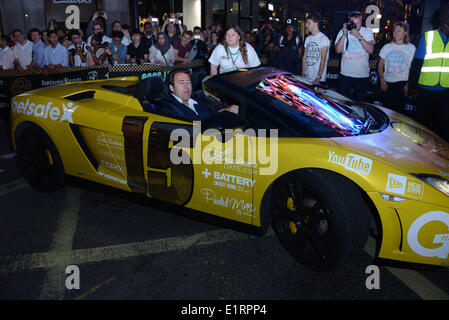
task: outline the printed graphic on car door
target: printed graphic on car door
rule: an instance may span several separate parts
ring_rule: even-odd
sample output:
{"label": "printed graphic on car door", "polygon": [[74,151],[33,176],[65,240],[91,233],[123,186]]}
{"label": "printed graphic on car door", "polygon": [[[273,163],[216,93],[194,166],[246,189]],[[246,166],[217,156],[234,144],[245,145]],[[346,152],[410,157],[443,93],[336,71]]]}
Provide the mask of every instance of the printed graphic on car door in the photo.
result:
{"label": "printed graphic on car door", "polygon": [[226,132],[208,129],[197,136],[194,156],[195,170],[194,174],[195,190],[192,200],[201,209],[219,216],[246,223],[251,223],[253,219],[258,213],[252,202],[252,190],[256,182],[253,172],[257,169],[257,165],[253,160],[253,145],[256,137],[246,134],[241,130],[225,130]]}

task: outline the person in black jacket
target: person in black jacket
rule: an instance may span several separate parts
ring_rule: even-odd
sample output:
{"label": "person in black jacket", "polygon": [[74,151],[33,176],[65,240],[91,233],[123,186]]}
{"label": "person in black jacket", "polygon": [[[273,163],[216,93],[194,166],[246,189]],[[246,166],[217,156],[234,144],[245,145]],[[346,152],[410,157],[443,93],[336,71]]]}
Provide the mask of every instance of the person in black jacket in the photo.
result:
{"label": "person in black jacket", "polygon": [[[204,120],[208,119],[216,114],[216,112],[209,110],[198,98],[198,101],[192,98],[192,86],[191,75],[189,71],[184,69],[177,69],[168,74],[168,81],[171,95],[176,105],[176,107],[182,111],[184,115],[195,120]],[[240,108],[236,105],[232,105],[218,110],[218,112],[227,111],[238,114]]]}

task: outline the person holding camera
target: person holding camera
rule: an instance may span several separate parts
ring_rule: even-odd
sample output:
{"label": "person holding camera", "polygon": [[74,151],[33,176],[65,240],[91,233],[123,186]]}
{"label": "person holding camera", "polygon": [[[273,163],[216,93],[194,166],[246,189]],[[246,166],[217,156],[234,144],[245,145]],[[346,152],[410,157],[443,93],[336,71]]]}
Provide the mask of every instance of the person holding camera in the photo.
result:
{"label": "person holding camera", "polygon": [[[342,54],[339,84],[341,94],[361,100],[365,99],[369,83],[370,68],[369,65],[369,55],[373,53],[374,49],[374,36],[372,30],[362,26],[362,13],[358,11],[354,11],[348,14],[348,22],[343,24],[342,28],[338,34],[335,43],[335,48],[337,53]],[[350,93],[353,88],[355,93]]]}
{"label": "person holding camera", "polygon": [[171,13],[169,18],[166,19],[163,24],[161,30],[167,34],[170,43],[172,46],[175,42],[175,41],[179,39],[184,32],[181,22],[179,19],[181,17],[180,14]]}
{"label": "person holding camera", "polygon": [[88,46],[90,46],[91,40],[94,34],[95,35],[101,34],[101,42],[99,43],[111,43],[112,41],[112,39],[106,35],[104,33],[104,29],[102,24],[100,23],[95,23],[93,29],[93,34],[88,37],[87,42]]}
{"label": "person holding camera", "polygon": [[87,46],[87,50],[89,53],[87,59],[87,63],[89,66],[98,65],[108,64],[107,58],[107,54],[105,51],[105,47],[110,45],[109,44],[100,42],[102,41],[102,36],[104,36],[100,33],[101,34],[96,34],[91,37],[91,39],[90,46]]}
{"label": "person holding camera", "polygon": [[[98,11],[93,14],[93,15],[91,20],[90,20],[86,29],[86,34],[89,38],[87,43],[89,44],[90,42],[90,37],[94,34],[100,32],[109,37],[111,35],[112,31],[112,27],[108,19],[106,12],[102,11]],[[102,27],[101,31],[96,30],[95,31],[97,23],[98,24]],[[105,39],[106,40],[102,42],[110,42]],[[105,26],[105,31],[103,27],[103,26]]]}
{"label": "person holding camera", "polygon": [[127,50],[126,59],[127,63],[135,64],[133,63],[139,64],[143,63],[148,62],[149,54],[149,49],[147,46],[146,42],[142,41],[142,35],[139,30],[133,29],[131,32],[131,38],[133,42],[127,46]]}
{"label": "person holding camera", "polygon": [[80,32],[76,30],[72,30],[70,33],[70,38],[72,42],[68,49],[69,53],[69,64],[72,66],[87,66],[87,57],[88,53],[87,49],[87,45],[82,39]]}
{"label": "person holding camera", "polygon": [[193,30],[193,38],[191,41],[192,48],[189,55],[189,60],[203,59],[207,59],[208,55],[208,50],[205,42],[203,33],[201,27],[197,26],[195,26]]}

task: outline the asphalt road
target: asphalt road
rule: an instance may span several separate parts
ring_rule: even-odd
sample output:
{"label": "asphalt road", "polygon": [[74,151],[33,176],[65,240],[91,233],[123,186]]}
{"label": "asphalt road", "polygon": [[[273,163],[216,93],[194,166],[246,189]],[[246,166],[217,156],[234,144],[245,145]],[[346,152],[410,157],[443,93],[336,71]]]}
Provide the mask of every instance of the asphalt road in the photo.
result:
{"label": "asphalt road", "polygon": [[[67,187],[55,193],[45,194],[32,189],[23,179],[17,169],[15,155],[10,146],[7,117],[2,113],[0,123],[0,299],[62,299],[67,300],[128,299],[177,300],[208,299],[281,300],[336,299],[367,300],[440,299],[449,300],[449,273],[380,267],[379,288],[368,289],[366,283],[368,276],[367,267],[373,264],[372,254],[374,243],[371,238],[363,253],[337,271],[326,273],[313,272],[296,263],[281,246],[271,229],[266,236],[260,237],[208,223],[158,203],[145,203],[135,202],[119,193],[71,180]],[[79,288],[75,279],[79,274]]]}

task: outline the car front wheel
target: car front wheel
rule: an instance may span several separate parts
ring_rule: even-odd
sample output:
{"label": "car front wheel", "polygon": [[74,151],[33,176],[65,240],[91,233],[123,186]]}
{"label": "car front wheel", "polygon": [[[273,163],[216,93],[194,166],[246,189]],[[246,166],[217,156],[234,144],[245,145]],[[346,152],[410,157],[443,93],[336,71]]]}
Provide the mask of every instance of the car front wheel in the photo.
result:
{"label": "car front wheel", "polygon": [[367,240],[369,227],[369,211],[358,188],[345,178],[335,173],[317,169],[309,169],[290,173],[283,176],[273,185],[271,204],[271,210],[273,227],[282,244],[295,259],[305,266],[316,271],[330,271],[348,261],[353,255],[362,252]]}

